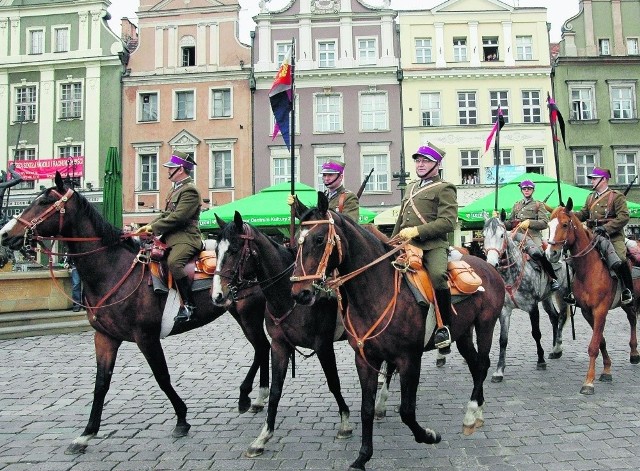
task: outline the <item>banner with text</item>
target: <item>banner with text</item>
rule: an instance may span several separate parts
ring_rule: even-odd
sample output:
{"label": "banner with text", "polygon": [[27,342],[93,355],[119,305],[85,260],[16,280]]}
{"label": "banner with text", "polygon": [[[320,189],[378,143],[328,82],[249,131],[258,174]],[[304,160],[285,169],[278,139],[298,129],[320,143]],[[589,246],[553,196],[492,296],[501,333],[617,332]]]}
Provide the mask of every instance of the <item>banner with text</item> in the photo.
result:
{"label": "banner with text", "polygon": [[8,165],[15,163],[15,169],[22,177],[26,181],[30,181],[42,179],[53,179],[57,170],[64,177],[82,177],[84,174],[84,156],[79,157],[35,160],[21,160],[9,161]]}

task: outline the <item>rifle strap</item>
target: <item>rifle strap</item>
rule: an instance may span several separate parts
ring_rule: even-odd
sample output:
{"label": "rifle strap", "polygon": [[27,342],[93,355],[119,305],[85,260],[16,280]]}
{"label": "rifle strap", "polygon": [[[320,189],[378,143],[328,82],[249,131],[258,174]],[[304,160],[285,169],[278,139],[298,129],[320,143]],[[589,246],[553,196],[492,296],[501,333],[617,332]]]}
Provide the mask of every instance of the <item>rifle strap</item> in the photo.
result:
{"label": "rifle strap", "polygon": [[[429,184],[425,185],[421,187],[417,183],[413,186],[410,194],[408,198],[407,203],[411,206],[415,213],[423,224],[427,224],[427,222],[418,210],[414,202],[414,197],[415,197],[422,192],[428,189],[438,185],[444,183],[442,180],[438,182],[433,182]],[[403,213],[406,205],[402,209]],[[414,191],[417,187],[418,191]]]}
{"label": "rifle strap", "polygon": [[343,212],[344,204],[346,197],[346,193],[341,193],[339,196],[338,204],[337,209],[337,213],[338,211],[341,215]]}

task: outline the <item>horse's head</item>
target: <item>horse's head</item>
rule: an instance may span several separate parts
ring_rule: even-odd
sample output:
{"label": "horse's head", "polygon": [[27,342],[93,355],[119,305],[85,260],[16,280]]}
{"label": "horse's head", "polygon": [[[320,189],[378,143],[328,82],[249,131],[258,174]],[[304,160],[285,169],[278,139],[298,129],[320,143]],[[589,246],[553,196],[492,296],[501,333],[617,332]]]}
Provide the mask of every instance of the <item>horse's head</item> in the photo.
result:
{"label": "horse's head", "polygon": [[1,244],[17,251],[27,245],[31,245],[34,236],[52,236],[64,234],[73,222],[69,214],[76,193],[73,189],[65,186],[60,174],[56,172],[55,181],[56,185],[42,192],[35,199],[21,214],[10,221],[0,230],[0,240]]}
{"label": "horse's head", "polygon": [[254,238],[254,232],[250,226],[244,222],[240,213],[236,211],[233,222],[227,223],[216,215],[216,220],[221,230],[217,240],[217,266],[213,281],[212,300],[216,306],[225,306],[234,301],[238,290],[250,284],[256,284],[257,261],[258,255],[255,249],[251,247],[251,242]]}
{"label": "horse's head", "polygon": [[504,222],[506,215],[503,209],[500,219],[493,217],[490,218],[485,216],[485,222],[483,230],[483,236],[484,240],[483,245],[483,250],[486,256],[486,262],[493,266],[497,267],[506,250],[507,251],[509,234],[505,226]]}
{"label": "horse's head", "polygon": [[548,259],[553,263],[558,262],[561,256],[564,247],[570,247],[575,243],[576,235],[576,229],[578,226],[582,227],[577,218],[572,212],[573,206],[572,198],[569,198],[566,206],[560,206],[554,209],[551,215],[549,225],[549,239],[545,252]]}
{"label": "horse's head", "polygon": [[315,301],[315,291],[318,283],[322,284],[327,279],[327,273],[331,273],[342,262],[342,249],[340,237],[336,234],[336,227],[333,215],[328,209],[328,200],[324,192],[318,192],[318,207],[309,209],[301,218],[296,263],[291,279],[293,283],[292,294],[298,303],[309,305]]}

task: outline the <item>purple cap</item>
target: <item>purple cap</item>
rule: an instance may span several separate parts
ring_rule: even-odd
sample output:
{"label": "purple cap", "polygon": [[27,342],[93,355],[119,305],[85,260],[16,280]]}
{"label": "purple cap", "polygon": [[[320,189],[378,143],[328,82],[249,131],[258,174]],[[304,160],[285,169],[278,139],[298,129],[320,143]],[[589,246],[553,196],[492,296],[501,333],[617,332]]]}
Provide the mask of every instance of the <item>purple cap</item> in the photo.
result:
{"label": "purple cap", "polygon": [[324,174],[342,174],[345,168],[345,164],[336,160],[330,160],[324,163],[323,162],[321,173]]}
{"label": "purple cap", "polygon": [[178,151],[174,151],[169,161],[163,164],[164,167],[173,168],[179,167],[183,167],[187,170],[192,170],[196,164],[193,159],[187,154],[183,152]]}
{"label": "purple cap", "polygon": [[525,188],[529,188],[533,189],[535,188],[535,184],[530,180],[524,180],[518,184],[521,189]]}
{"label": "purple cap", "polygon": [[427,158],[432,161],[437,162],[441,162],[445,153],[429,142],[428,145],[419,147],[417,151],[412,155],[412,158],[415,159],[419,157],[423,157]]}
{"label": "purple cap", "polygon": [[594,167],[593,172],[592,170],[591,174],[587,175],[587,178],[604,178],[609,179],[611,178],[611,174],[609,169]]}

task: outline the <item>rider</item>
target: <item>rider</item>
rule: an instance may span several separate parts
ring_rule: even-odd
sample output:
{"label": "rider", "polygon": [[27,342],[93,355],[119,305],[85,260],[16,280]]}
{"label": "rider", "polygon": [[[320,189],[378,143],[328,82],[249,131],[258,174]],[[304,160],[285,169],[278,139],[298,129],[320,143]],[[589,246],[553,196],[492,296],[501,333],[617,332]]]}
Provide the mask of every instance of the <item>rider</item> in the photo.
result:
{"label": "rider", "polygon": [[[608,169],[595,167],[590,175],[586,175],[591,181],[593,191],[588,197],[581,210],[575,214],[583,222],[587,222],[587,227],[593,230],[594,234],[604,240],[607,263],[609,268],[613,270],[622,282],[623,288],[621,298],[621,304],[626,305],[633,301],[633,285],[631,273],[626,257],[626,250],[624,228],[630,219],[626,198],[623,193],[609,188],[608,184],[611,174]],[[610,245],[607,238],[613,246],[614,251],[606,251],[606,246]]]}
{"label": "rider", "polygon": [[169,247],[168,265],[183,303],[174,321],[183,322],[190,320],[195,308],[190,281],[184,269],[188,261],[202,249],[202,239],[198,224],[201,201],[201,196],[190,175],[196,163],[192,157],[185,153],[178,151],[174,151],[169,161],[162,165],[168,169],[168,178],[173,184],[172,189],[166,200],[165,210],[160,216],[150,223],[140,228],[137,233],[152,233],[156,236],[162,236]]}
{"label": "rider", "polygon": [[444,326],[437,329],[434,338],[434,343],[441,353],[446,354],[450,353],[451,336],[449,328],[451,321],[451,297],[447,275],[448,249],[449,245],[448,236],[454,229],[457,219],[458,208],[456,186],[442,180],[439,175],[440,165],[445,153],[430,142],[425,146],[421,146],[412,156],[416,166],[416,172],[419,179],[410,185],[401,204],[401,209],[392,234],[406,240],[411,240],[411,244],[423,250],[423,263],[427,269],[434,287],[436,300]]}
{"label": "rider", "polygon": [[550,291],[556,291],[560,288],[557,280],[557,276],[552,265],[542,251],[542,239],[541,230],[548,228],[548,217],[545,204],[532,198],[535,190],[535,184],[530,180],[523,180],[519,185],[524,198],[515,203],[512,209],[510,219],[505,222],[505,227],[509,230],[516,228],[522,233],[527,236],[532,240],[533,244],[527,247],[527,252],[533,259],[537,261],[551,280]]}

